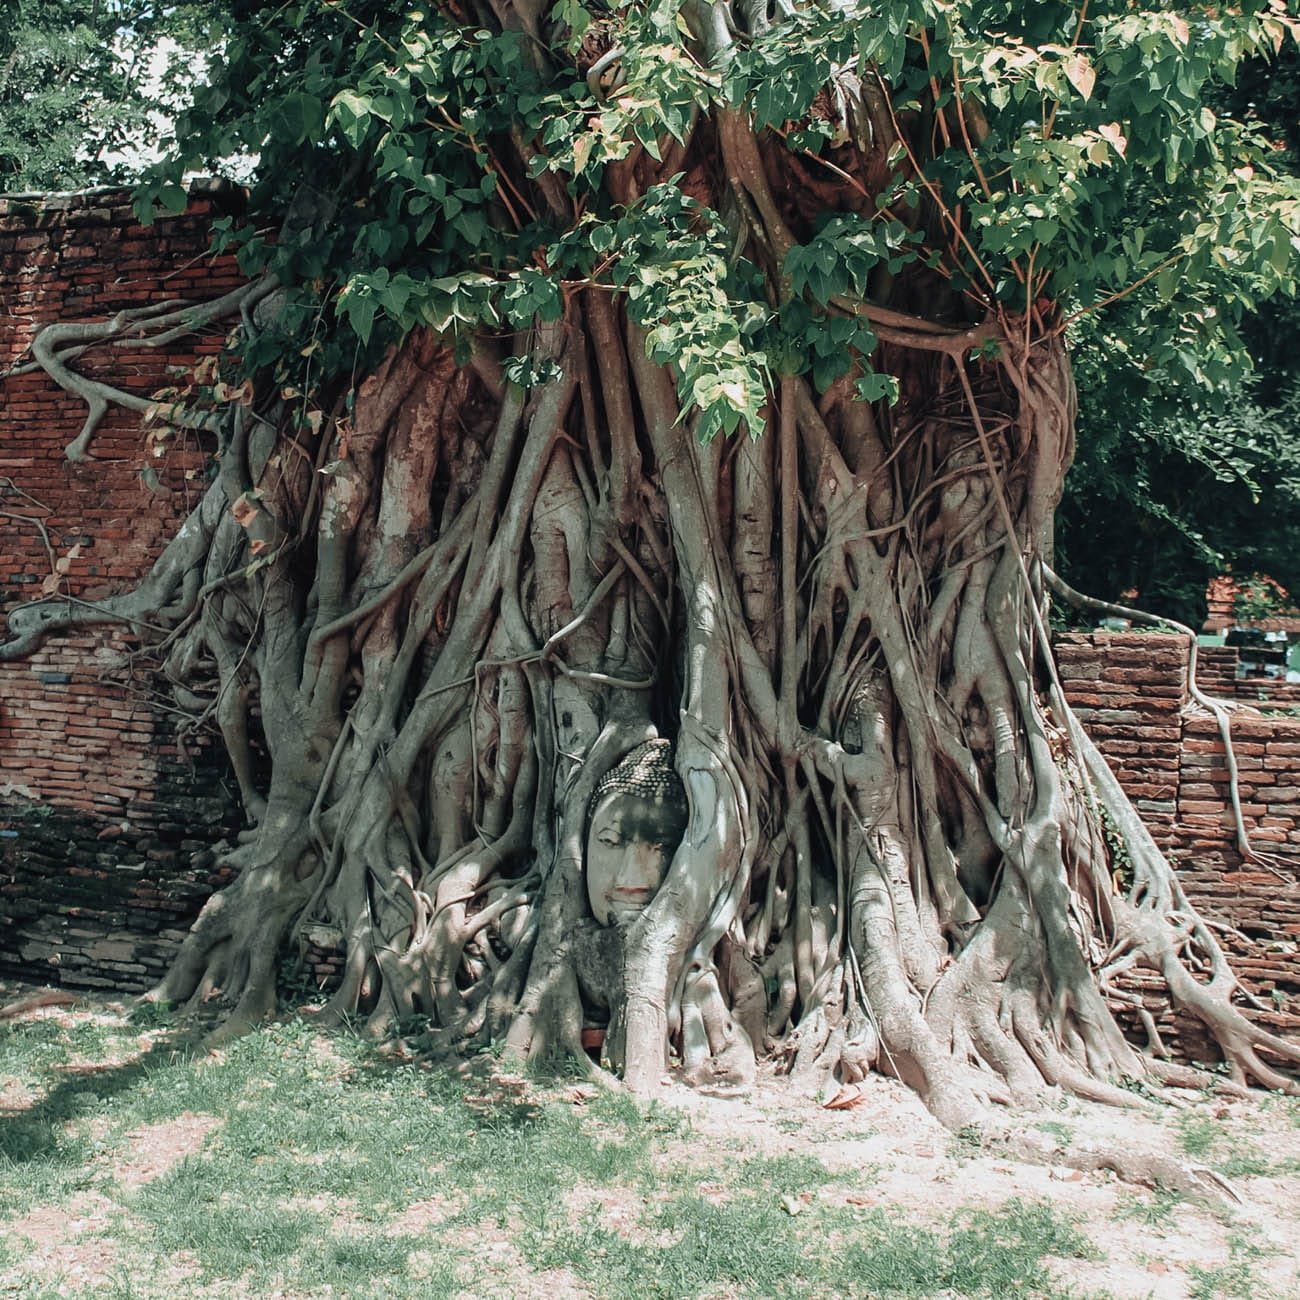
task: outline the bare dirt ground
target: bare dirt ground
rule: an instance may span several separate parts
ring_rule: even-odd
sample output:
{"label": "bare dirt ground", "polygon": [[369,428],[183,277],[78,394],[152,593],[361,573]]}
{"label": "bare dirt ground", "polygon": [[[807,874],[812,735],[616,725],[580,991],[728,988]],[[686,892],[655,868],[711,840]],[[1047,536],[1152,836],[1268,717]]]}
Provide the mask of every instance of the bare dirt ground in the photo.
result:
{"label": "bare dirt ground", "polygon": [[[1046,1260],[1053,1289],[1015,1292],[1084,1297],[1279,1297],[1300,1297],[1300,1101],[1262,1094],[1240,1101],[1184,1092],[1176,1105],[1145,1103],[1129,1112],[1061,1098],[1050,1108],[1014,1116],[1016,1126],[1062,1156],[1059,1162],[1031,1163],[981,1148],[974,1133],[954,1136],[940,1127],[906,1087],[872,1076],[849,1108],[831,1111],[769,1072],[746,1097],[709,1096],[666,1082],[654,1111],[682,1121],[654,1138],[647,1157],[652,1184],[594,1180],[574,1172],[558,1203],[569,1219],[643,1246],[656,1240],[645,1210],[656,1198],[654,1178],[718,1207],[737,1203],[736,1172],[756,1160],[817,1162],[827,1177],[779,1198],[784,1212],[814,1228],[819,1213],[868,1217],[876,1213],[939,1233],[974,1207],[995,1211],[1025,1203],[1047,1203],[1092,1242],[1090,1257]],[[128,1029],[123,1005],[107,999],[85,999],[73,1007],[37,1008],[25,1014],[26,1035],[0,1036],[0,1132],[51,1103],[39,1069],[72,1092],[68,1115],[50,1126],[53,1144],[76,1138],[85,1163],[50,1174],[24,1149],[16,1157],[0,1142],[0,1173],[20,1174],[0,1191],[0,1297],[122,1296],[159,1294],[271,1295],[249,1280],[220,1283],[182,1247],[152,1262],[152,1285],[135,1289],[147,1229],[136,1217],[141,1195],[214,1152],[231,1112],[245,1107],[228,1099],[205,1114],[185,1106],[150,1122],[132,1122],[128,1090],[76,1093],[77,1078],[135,1068],[155,1046],[157,1034]],[[586,1296],[603,1292],[559,1263],[543,1268],[517,1249],[518,1225],[509,1212],[467,1220],[473,1189],[448,1182],[396,1206],[380,1226],[407,1241],[446,1231],[480,1284],[426,1294]],[[1128,1151],[1154,1151],[1215,1172],[1223,1191],[1198,1198],[1070,1168],[1064,1156],[1082,1136]],[[280,1203],[348,1234],[363,1233],[377,1221],[348,1197],[291,1189]],[[597,1115],[591,1099],[601,1090],[579,1084],[537,1085],[526,1100]],[[58,1031],[73,1045],[55,1065],[29,1055],[11,1075],[4,1049]],[[314,1081],[350,1071],[327,1039],[305,1040]],[[280,1100],[292,1106],[293,1063],[288,1083],[249,1079],[247,1091],[274,1087]],[[760,1282],[690,1292],[711,1295],[770,1294]],[[342,1281],[315,1293],[288,1285],[274,1294],[367,1294]],[[847,1294],[986,1294],[956,1290],[854,1290]],[[301,1168],[335,1159],[319,1153],[302,1158]],[[11,1001],[16,989],[0,985],[0,1003]],[[143,1068],[136,1089],[151,1086]],[[419,1273],[418,1248],[407,1265]]]}

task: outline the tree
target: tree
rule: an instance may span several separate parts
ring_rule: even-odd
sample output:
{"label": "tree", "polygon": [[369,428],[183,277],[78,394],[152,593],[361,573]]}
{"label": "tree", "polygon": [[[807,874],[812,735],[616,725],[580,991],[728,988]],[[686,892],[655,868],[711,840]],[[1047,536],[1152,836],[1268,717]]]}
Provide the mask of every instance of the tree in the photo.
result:
{"label": "tree", "polygon": [[[1300,439],[1296,436],[1300,375],[1292,343],[1300,318],[1293,298],[1274,298],[1261,302],[1239,322],[1245,351],[1254,373],[1192,383],[1169,375],[1147,357],[1129,352],[1124,342],[1132,320],[1096,320],[1073,340],[1072,359],[1080,394],[1079,452],[1068,479],[1057,526],[1062,572],[1076,587],[1114,599],[1127,589],[1136,589],[1145,608],[1198,627],[1204,620],[1209,579],[1224,572],[1270,574],[1293,590],[1300,582]],[[1300,100],[1300,56],[1290,42],[1275,57],[1246,59],[1233,82],[1211,92],[1212,107],[1256,134],[1271,168],[1294,177],[1300,170],[1300,128],[1295,107]]]}
{"label": "tree", "polygon": [[130,169],[127,155],[146,148],[156,128],[155,115],[166,110],[176,92],[177,63],[192,64],[194,50],[206,48],[215,35],[215,16],[192,4],[157,6],[149,0],[10,0],[0,41],[0,192],[79,188],[122,179]]}
{"label": "tree", "polygon": [[[1048,1084],[1120,1102],[1124,1078],[1188,1076],[1125,1040],[1123,971],[1145,963],[1217,1039],[1234,1074],[1283,1087],[1300,1050],[1241,1017],[1221,951],[1060,696],[1043,627],[1043,566],[1075,428],[1067,330],[1105,306],[1140,306],[1125,343],[1176,374],[1231,369],[1239,353],[1232,322],[1259,295],[1294,288],[1298,196],[1241,130],[1203,107],[1208,87],[1294,28],[1281,6],[1136,10],[1125,4],[721,4],[396,6],[305,0],[237,6],[233,36],[141,201],[174,200],[183,169],[238,152],[261,158],[253,208],[283,214],[277,238],[225,227],[253,280],[243,296],[207,308],[237,320],[228,356],[148,414],[212,427],[219,451],[209,493],[139,590],[90,609],[49,600],[11,616],[10,657],[59,627],[115,617],[169,624],[167,671],[185,701],[218,721],[249,812],[234,884],[208,902],[157,995],[172,1002],[222,993],[234,1033],[274,1008],[276,952],[297,925],[325,917],[346,934],[347,970],[331,1006],[386,1034],[427,1016],[424,1046],[447,1051],[495,1040],[528,1057],[580,1052],[583,1025],[607,1023],[606,1053],[637,1089],[656,1085],[672,1050],[691,1078],[744,1081],[767,1050],[850,1080],[875,1065],[905,1079],[949,1125],[970,1123],[986,1098],[1030,1098]],[[88,342],[178,329],[176,312],[46,331],[35,351],[93,410],[112,396],[67,364]]]}
{"label": "tree", "polygon": [[[1296,431],[1300,408],[1300,383],[1268,399],[1260,390],[1276,389],[1277,371],[1235,384],[1226,391],[1162,391],[1159,382],[1137,374],[1126,383],[1099,345],[1077,358],[1080,392],[1094,401],[1081,401],[1078,457],[1070,473],[1057,522],[1061,573],[1077,588],[1115,599],[1131,588],[1143,609],[1198,627],[1205,621],[1208,582],[1222,572],[1269,574],[1290,591],[1300,584],[1300,444]],[[1267,313],[1274,326],[1285,325],[1285,313],[1275,309]]]}

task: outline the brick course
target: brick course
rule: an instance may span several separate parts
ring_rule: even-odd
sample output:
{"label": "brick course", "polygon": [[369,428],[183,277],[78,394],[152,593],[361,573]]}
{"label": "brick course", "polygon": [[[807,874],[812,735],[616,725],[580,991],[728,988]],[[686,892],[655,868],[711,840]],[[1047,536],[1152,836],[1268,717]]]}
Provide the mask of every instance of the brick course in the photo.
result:
{"label": "brick course", "polygon": [[1288,689],[1259,695],[1266,687],[1287,688],[1287,683],[1236,678],[1236,648],[1201,647],[1197,681],[1205,693],[1256,705],[1261,713],[1233,710],[1231,732],[1239,773],[1239,793],[1245,825],[1256,850],[1269,856],[1268,866],[1245,865],[1238,850],[1229,800],[1225,747],[1214,716],[1193,703],[1188,687],[1186,636],[1101,632],[1064,634],[1057,639],[1058,670],[1068,699],[1176,868],[1189,899],[1207,918],[1226,927],[1218,934],[1247,990],[1264,1004],[1255,1014],[1273,1029],[1290,1034],[1300,1033],[1300,717],[1291,713]]}

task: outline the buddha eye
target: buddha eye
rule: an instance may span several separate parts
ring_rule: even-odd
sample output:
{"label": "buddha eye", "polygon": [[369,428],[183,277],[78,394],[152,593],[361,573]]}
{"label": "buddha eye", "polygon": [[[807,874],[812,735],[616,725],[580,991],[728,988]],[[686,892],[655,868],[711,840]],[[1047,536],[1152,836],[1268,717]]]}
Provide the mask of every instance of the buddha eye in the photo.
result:
{"label": "buddha eye", "polygon": [[620,847],[623,842],[620,836],[611,831],[605,831],[597,834],[597,842],[608,847]]}

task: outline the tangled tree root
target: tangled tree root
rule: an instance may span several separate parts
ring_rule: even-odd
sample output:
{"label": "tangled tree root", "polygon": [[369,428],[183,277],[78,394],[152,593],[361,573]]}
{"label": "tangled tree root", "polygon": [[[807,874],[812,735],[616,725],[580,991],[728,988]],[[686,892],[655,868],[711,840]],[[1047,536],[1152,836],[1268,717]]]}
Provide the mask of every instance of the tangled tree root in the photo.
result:
{"label": "tangled tree root", "polygon": [[[606,1057],[636,1092],[654,1091],[670,1064],[703,1087],[745,1087],[760,1056],[782,1054],[798,1077],[852,1081],[873,1068],[903,1079],[952,1130],[978,1120],[993,1102],[1029,1103],[1056,1090],[1127,1105],[1126,1080],[1172,1077],[1171,1067],[1126,1039],[1115,1013],[1132,1008],[1124,973],[1147,966],[1217,1042],[1232,1079],[1292,1090],[1300,1049],[1243,1017],[1223,953],[1051,680],[1039,566],[1072,447],[1074,394],[1058,321],[1040,309],[970,321],[964,304],[920,262],[898,279],[899,300],[941,304],[927,320],[860,295],[828,309],[871,320],[879,344],[869,361],[900,384],[895,406],[856,399],[853,370],[819,393],[800,375],[782,377],[767,398],[767,438],[702,443],[670,372],[608,284],[566,289],[564,316],[529,333],[530,386],[510,381],[499,341],[477,339],[468,361],[432,332],[416,330],[351,392],[319,394],[305,421],[272,374],[251,377],[233,401],[176,416],[217,435],[220,467],[205,496],[138,590],[91,607],[53,600],[16,610],[0,658],[24,654],[52,631],[109,618],[156,632],[165,675],[186,707],[221,730],[249,826],[224,862],[239,878],[207,903],[156,996],[169,1002],[223,1000],[230,1035],[274,1009],[277,955],[310,923],[328,923],[345,936],[345,967],[328,1014],[359,1018],[376,1037],[419,1030],[427,1050],[448,1054],[502,1042],[520,1058],[585,1057],[583,1031],[604,1030]],[[812,230],[800,158],[720,109],[660,163],[643,150],[611,173],[611,201],[624,205],[681,171],[780,296],[785,255]],[[641,844],[665,862],[662,883],[616,926],[599,923],[587,878],[593,798],[603,777],[651,738],[670,738],[689,816],[679,844]],[[266,324],[250,306],[274,287],[263,281],[202,311],[174,307],[44,332],[36,363],[91,405],[79,456],[106,401],[126,398],[72,370],[80,350],[240,312],[245,342]],[[861,193],[883,176],[902,127],[880,115],[875,133],[837,154]],[[536,204],[570,225],[579,217],[568,194],[537,179]],[[1116,827],[1133,877],[1117,889],[1105,827]],[[521,192],[536,181],[525,150],[498,162]]]}

